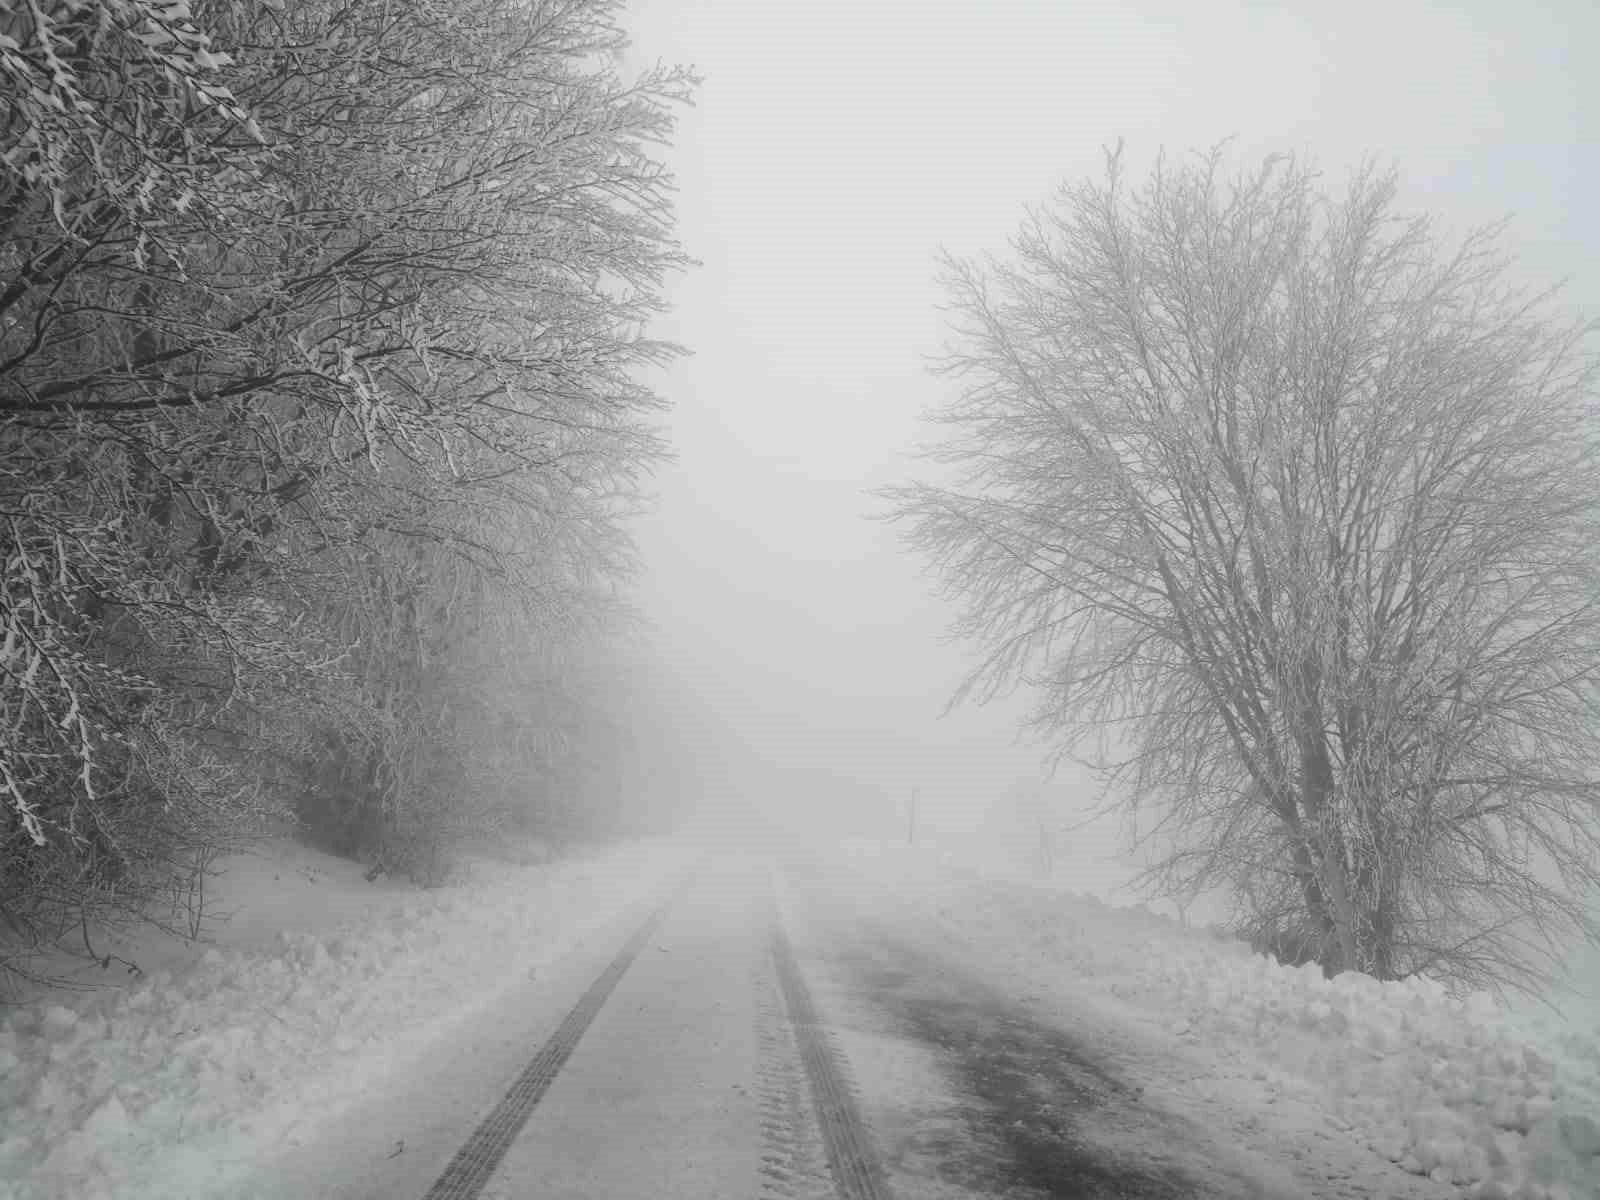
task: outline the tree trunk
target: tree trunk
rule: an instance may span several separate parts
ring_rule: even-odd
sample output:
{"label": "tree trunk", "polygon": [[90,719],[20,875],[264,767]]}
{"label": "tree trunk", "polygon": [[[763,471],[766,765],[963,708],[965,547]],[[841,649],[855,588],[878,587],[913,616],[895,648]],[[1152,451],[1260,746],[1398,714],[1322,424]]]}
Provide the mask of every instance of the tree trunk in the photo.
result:
{"label": "tree trunk", "polygon": [[1324,732],[1316,721],[1316,705],[1308,700],[1315,697],[1316,680],[1314,669],[1304,671],[1310,690],[1300,716],[1298,735],[1301,771],[1301,805],[1306,820],[1311,824],[1308,851],[1316,854],[1318,880],[1338,943],[1339,955],[1337,963],[1325,963],[1329,976],[1341,970],[1358,968],[1355,912],[1348,885],[1339,837],[1327,828],[1325,814],[1334,787],[1333,770]]}

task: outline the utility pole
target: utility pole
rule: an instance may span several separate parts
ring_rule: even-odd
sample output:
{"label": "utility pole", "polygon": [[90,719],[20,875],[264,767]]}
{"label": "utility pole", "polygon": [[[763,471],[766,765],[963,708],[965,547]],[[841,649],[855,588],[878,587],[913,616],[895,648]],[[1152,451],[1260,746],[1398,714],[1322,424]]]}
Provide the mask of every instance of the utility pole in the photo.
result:
{"label": "utility pole", "polygon": [[916,828],[917,804],[919,789],[913,788],[911,794],[908,810],[908,845],[916,846]]}

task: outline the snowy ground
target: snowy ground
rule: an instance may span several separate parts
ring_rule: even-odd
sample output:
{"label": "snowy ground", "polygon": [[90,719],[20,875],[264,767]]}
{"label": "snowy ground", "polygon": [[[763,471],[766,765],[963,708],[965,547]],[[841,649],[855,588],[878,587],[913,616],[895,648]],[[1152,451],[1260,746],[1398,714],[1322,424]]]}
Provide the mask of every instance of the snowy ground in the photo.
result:
{"label": "snowy ground", "polygon": [[1327,982],[1316,967],[1291,969],[1250,953],[1246,946],[1137,909],[1109,907],[1096,899],[1010,881],[962,876],[931,855],[859,841],[846,848],[857,869],[894,886],[871,903],[899,902],[937,920],[950,944],[1018,994],[1047,993],[1137,1030],[1154,1064],[1167,1064],[1174,1088],[1213,1113],[1248,1113],[1247,1121],[1277,1123],[1287,1146],[1316,1137],[1330,1162],[1342,1155],[1354,1168],[1377,1153],[1417,1176],[1418,1189],[1396,1186],[1388,1195],[1450,1195],[1541,1200],[1600,1200],[1600,1007],[1573,1006],[1566,1018],[1521,1007],[1510,1011],[1485,994],[1456,999],[1430,981],[1382,984],[1351,972]]}
{"label": "snowy ground", "polygon": [[[430,892],[363,878],[359,867],[280,840],[226,864],[217,907],[236,914],[203,945],[109,943],[99,948],[139,961],[145,972],[92,992],[58,993],[0,1013],[0,1198],[229,1196],[228,1164],[242,1164],[356,1102],[515,983],[524,983],[659,894],[695,852],[686,842],[638,844],[576,861],[522,864],[478,858],[465,882]],[[863,884],[872,901],[938,926],[941,938],[1010,992],[1101,1015],[1144,1048],[1143,1060],[1198,1112],[1280,1133],[1284,1154],[1315,1140],[1320,1162],[1349,1164],[1341,1194],[1390,1197],[1462,1196],[1600,1200],[1600,1008],[1571,1004],[1565,1019],[1527,1007],[1510,1012],[1483,995],[1457,1000],[1430,983],[1384,984],[1349,974],[1329,983],[1314,969],[1286,970],[1243,947],[1147,913],[1023,883],[954,873],[937,856],[856,843],[850,860],[877,882]],[[1381,1192],[1358,1187],[1380,1155],[1413,1174],[1382,1168],[1394,1183]]]}
{"label": "snowy ground", "polygon": [[225,1164],[239,1164],[346,1106],[502,990],[561,958],[591,934],[660,892],[691,854],[683,843],[641,843],[567,861],[518,863],[481,857],[470,860],[464,881],[427,892],[382,879],[369,883],[357,865],[278,839],[226,862],[216,886],[218,909],[234,917],[213,927],[207,946],[145,940],[96,947],[139,961],[144,974],[108,973],[115,986],[49,995],[0,1013],[0,1198],[155,1198],[228,1194]]}

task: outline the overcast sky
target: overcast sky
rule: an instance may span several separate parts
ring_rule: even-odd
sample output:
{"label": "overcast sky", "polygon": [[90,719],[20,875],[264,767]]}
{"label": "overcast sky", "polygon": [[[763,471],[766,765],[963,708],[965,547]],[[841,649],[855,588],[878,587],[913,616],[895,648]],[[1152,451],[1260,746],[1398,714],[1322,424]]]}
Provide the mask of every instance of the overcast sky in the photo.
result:
{"label": "overcast sky", "polygon": [[[1572,277],[1571,301],[1600,312],[1600,171],[1596,165],[1600,87],[1580,56],[1600,45],[1600,4],[1570,3],[1233,3],[1205,0],[1099,3],[1071,0],[635,0],[627,17],[638,60],[694,65],[706,80],[668,158],[679,177],[681,238],[703,267],[675,283],[665,333],[694,352],[658,380],[671,402],[677,462],[658,474],[659,511],[639,530],[648,567],[641,599],[703,725],[727,731],[720,753],[730,762],[822,771],[892,801],[920,783],[926,820],[956,828],[1039,760],[1040,750],[1011,744],[1018,704],[938,716],[966,661],[941,635],[951,615],[888,527],[864,519],[877,506],[868,489],[907,477],[920,414],[948,386],[925,372],[941,335],[933,257],[941,245],[962,254],[1001,248],[1029,205],[1043,201],[1057,184],[1102,170],[1101,148],[1124,138],[1136,177],[1160,149],[1180,154],[1232,137],[1239,162],[1287,149],[1312,155],[1335,182],[1365,152],[1394,159],[1404,176],[1406,202],[1462,225],[1513,215],[1512,242],[1533,278]],[[1084,791],[1067,780],[1063,805]]]}

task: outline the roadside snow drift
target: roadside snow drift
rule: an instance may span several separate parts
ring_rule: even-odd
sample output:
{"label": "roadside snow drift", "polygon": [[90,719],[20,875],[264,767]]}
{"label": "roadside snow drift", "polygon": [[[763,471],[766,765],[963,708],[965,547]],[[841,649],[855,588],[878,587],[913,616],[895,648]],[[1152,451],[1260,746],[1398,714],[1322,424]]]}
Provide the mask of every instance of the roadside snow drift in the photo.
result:
{"label": "roadside snow drift", "polygon": [[1226,935],[1190,930],[1141,909],[1113,908],[1096,899],[1009,881],[958,878],[928,855],[850,846],[857,865],[890,878],[974,958],[994,970],[1142,1024],[1152,1037],[1173,1039],[1211,1061],[1208,1099],[1220,1104],[1239,1099],[1270,1105],[1281,1097],[1312,1102],[1335,1135],[1476,1200],[1600,1200],[1600,1010],[1572,1020],[1514,1015],[1487,993],[1455,998],[1428,979],[1382,983],[1353,971],[1326,981],[1318,967],[1285,968]]}
{"label": "roadside snow drift", "polygon": [[[687,860],[683,848],[654,842],[616,849],[588,860],[525,866],[475,861],[470,882],[428,892],[363,883],[358,865],[322,857],[302,847],[279,847],[278,862],[267,892],[247,899],[231,946],[228,928],[174,969],[156,968],[125,987],[61,994],[0,1013],[0,1196],[7,1200],[178,1197],[209,1194],[226,1181],[216,1178],[218,1146],[234,1157],[276,1141],[288,1125],[336,1111],[454,1016],[576,946],[584,936],[660,891]],[[246,879],[262,875],[260,860],[238,864]],[[288,929],[268,934],[274,903]]]}

